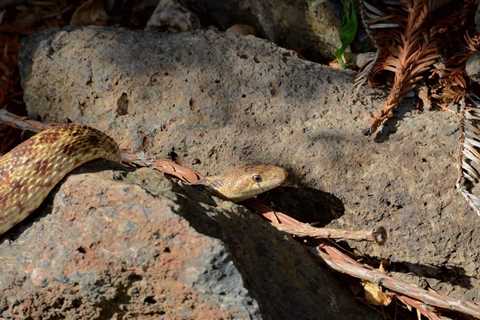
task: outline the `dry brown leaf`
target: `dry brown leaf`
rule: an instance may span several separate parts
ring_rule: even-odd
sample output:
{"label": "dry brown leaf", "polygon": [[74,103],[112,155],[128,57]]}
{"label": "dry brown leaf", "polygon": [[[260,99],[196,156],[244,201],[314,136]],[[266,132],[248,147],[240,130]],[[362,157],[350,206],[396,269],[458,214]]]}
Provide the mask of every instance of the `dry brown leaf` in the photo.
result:
{"label": "dry brown leaf", "polygon": [[364,295],[365,299],[369,304],[373,305],[384,306],[388,306],[391,302],[392,300],[391,296],[384,292],[383,291],[381,287],[377,284],[367,281],[363,281],[361,282],[363,289],[364,287]]}
{"label": "dry brown leaf", "polygon": [[108,19],[109,17],[105,10],[103,0],[88,0],[76,9],[71,19],[70,24],[74,26],[78,26],[93,25],[103,26],[107,25]]}

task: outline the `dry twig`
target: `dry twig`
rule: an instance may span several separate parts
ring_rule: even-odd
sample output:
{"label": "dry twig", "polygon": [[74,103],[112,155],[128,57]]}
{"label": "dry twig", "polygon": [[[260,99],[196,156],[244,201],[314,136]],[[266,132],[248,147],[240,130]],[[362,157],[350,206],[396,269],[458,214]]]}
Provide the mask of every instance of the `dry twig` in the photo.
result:
{"label": "dry twig", "polygon": [[442,318],[441,317],[437,315],[437,311],[432,307],[425,304],[419,301],[403,295],[398,294],[394,294],[395,298],[396,298],[406,305],[415,308],[418,312],[426,317],[430,320],[442,320]]}
{"label": "dry twig", "polygon": [[349,257],[333,246],[325,242],[314,248],[314,253],[322,258],[328,266],[337,271],[357,278],[375,283],[394,292],[419,301],[427,305],[443,309],[455,311],[478,318],[480,318],[480,306],[472,302],[457,300],[432,292],[425,290],[401,280],[392,277],[380,271],[365,265],[360,264],[353,259]]}
{"label": "dry twig", "polygon": [[274,211],[270,208],[259,201],[254,199],[243,202],[248,206],[253,208],[266,219],[275,227],[280,230],[299,237],[308,237],[318,239],[332,239],[343,240],[366,241],[376,242],[378,244],[384,244],[387,239],[387,234],[385,228],[381,227],[371,230],[360,230],[356,231],[328,228],[317,228],[305,223],[303,223],[281,212]]}
{"label": "dry twig", "polygon": [[[255,199],[251,199],[243,202],[246,205],[254,209],[266,219],[271,222],[273,226],[282,231],[301,237],[309,237],[317,239],[336,239],[362,241],[374,241],[380,244],[384,244],[387,238],[386,231],[382,226],[371,231],[359,230],[361,231],[355,231],[327,228],[317,228],[299,221],[287,215],[280,212],[275,212],[261,202]],[[153,168],[157,170],[176,177],[181,180],[188,183],[194,184],[199,181],[202,177],[199,173],[189,168],[180,165],[170,160],[158,160],[153,163]]]}
{"label": "dry twig", "polygon": [[50,125],[46,124],[33,120],[28,119],[24,117],[21,117],[9,112],[4,109],[0,109],[0,122],[10,126],[18,129],[27,131],[38,132],[50,127]]}
{"label": "dry twig", "polygon": [[[386,228],[380,227],[370,231],[364,230],[355,231],[329,228],[319,228],[313,227],[307,224],[303,224],[296,226],[273,222],[271,224],[278,229],[296,236],[305,237],[309,237],[319,239],[332,239],[343,240],[366,241],[371,241],[380,244],[384,244],[386,240]],[[282,213],[276,213],[277,217]]]}
{"label": "dry twig", "polygon": [[203,177],[199,173],[189,168],[182,166],[171,160],[162,159],[160,160],[155,160],[152,167],[156,170],[176,177],[184,182],[188,183],[193,184],[199,181]]}

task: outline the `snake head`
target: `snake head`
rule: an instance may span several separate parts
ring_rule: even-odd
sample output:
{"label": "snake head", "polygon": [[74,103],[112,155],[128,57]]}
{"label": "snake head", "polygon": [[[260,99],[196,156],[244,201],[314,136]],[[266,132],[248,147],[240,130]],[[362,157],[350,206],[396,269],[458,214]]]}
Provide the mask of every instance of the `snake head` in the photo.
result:
{"label": "snake head", "polygon": [[272,165],[259,164],[257,165],[250,165],[238,167],[232,169],[226,170],[223,174],[204,178],[200,183],[212,189],[221,196],[232,201],[237,202],[251,198],[277,187],[284,183],[288,175],[286,170],[280,167]]}

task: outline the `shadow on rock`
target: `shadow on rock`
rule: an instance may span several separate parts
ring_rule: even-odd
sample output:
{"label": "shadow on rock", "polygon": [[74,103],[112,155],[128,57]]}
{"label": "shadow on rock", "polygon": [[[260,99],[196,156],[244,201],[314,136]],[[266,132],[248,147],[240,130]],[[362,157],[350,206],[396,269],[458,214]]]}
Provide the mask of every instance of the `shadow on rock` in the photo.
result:
{"label": "shadow on rock", "polygon": [[302,222],[313,224],[318,227],[327,225],[331,221],[340,217],[344,214],[345,210],[344,206],[341,200],[333,194],[312,188],[304,187],[297,188],[293,187],[280,187],[258,197],[271,205],[274,210],[282,212]]}
{"label": "shadow on rock", "polygon": [[395,111],[395,115],[391,118],[386,120],[374,138],[374,142],[381,143],[388,141],[389,137],[396,132],[398,127],[400,123],[406,116],[409,113],[415,108],[414,104],[411,101],[407,102],[401,103],[399,107]]}
{"label": "shadow on rock", "polygon": [[[309,255],[303,246],[272,227],[260,218],[241,206],[219,200],[216,209],[209,209],[206,205],[212,205],[212,199],[203,192],[197,192],[196,187],[176,185],[172,188],[179,195],[176,202],[179,206],[177,213],[186,219],[198,232],[221,240],[226,246],[236,267],[242,275],[243,282],[249,293],[258,301],[262,315],[266,319],[375,319],[376,315],[356,303],[351,292],[342,286],[334,274]],[[323,194],[312,189],[296,190],[292,188],[284,188],[264,197],[271,199],[287,194],[294,199],[297,194],[298,204],[308,196]],[[214,285],[205,280],[199,289],[205,291]],[[319,204],[315,202],[303,207],[319,209]],[[215,272],[225,269],[217,263]],[[224,290],[234,290],[234,288],[224,288]],[[305,215],[304,219],[313,218]],[[218,282],[210,277],[210,281]],[[230,259],[224,259],[225,264]]]}
{"label": "shadow on rock", "polygon": [[[409,275],[414,275],[421,280],[419,280],[419,285],[425,289],[429,288],[428,278],[437,280],[446,283],[468,289],[472,289],[474,286],[472,283],[472,278],[468,276],[463,268],[455,266],[438,266],[400,261],[388,261],[386,269],[390,272],[394,272]],[[376,266],[380,265],[380,260],[374,257],[368,256],[364,256],[365,261],[372,266]],[[342,242],[341,245],[351,250],[346,242]]]}
{"label": "shadow on rock", "polygon": [[435,266],[415,263],[405,262],[391,262],[389,269],[396,272],[408,273],[412,273],[418,276],[429,278],[433,278],[443,282],[445,282],[468,289],[472,289],[471,277],[467,276],[465,271],[463,268],[455,266]]}

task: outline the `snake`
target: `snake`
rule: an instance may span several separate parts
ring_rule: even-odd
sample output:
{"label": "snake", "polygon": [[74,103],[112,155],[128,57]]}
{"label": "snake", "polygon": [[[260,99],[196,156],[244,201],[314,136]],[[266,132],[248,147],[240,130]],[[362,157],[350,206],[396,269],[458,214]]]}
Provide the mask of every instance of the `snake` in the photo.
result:
{"label": "snake", "polygon": [[[24,220],[38,208],[57,184],[74,169],[94,160],[101,159],[122,163],[122,154],[118,145],[115,140],[100,130],[84,125],[70,123],[52,125],[29,138],[15,147],[7,153],[0,157],[0,236]],[[221,174],[202,178],[194,184],[204,185],[225,199],[237,202],[254,197],[261,193],[268,191],[281,185],[287,177],[287,171],[279,166],[264,164],[240,166],[227,170]]]}

